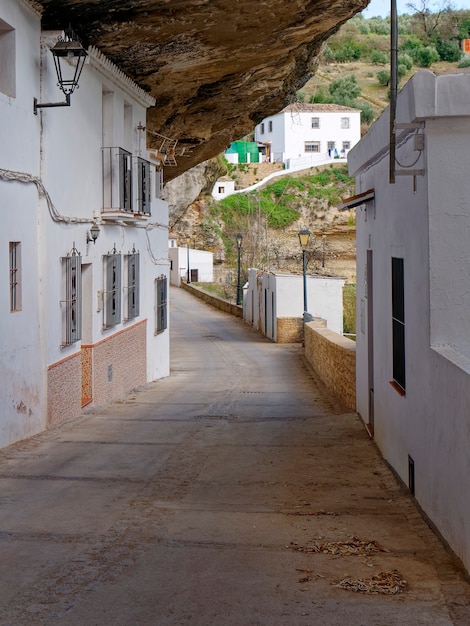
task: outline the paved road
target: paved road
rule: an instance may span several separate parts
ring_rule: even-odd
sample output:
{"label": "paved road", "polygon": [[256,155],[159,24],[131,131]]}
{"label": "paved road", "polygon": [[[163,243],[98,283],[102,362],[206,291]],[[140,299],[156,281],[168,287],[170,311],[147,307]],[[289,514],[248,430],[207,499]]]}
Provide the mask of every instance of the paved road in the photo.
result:
{"label": "paved road", "polygon": [[[317,385],[303,362],[300,347],[273,345],[239,321],[208,307],[181,290],[171,290],[172,376],[135,392],[124,401],[0,452],[0,625],[103,625],[290,626],[295,625],[381,626],[470,624],[470,588],[455,563],[425,524],[407,493],[401,489],[366,435],[356,415],[347,413]],[[398,587],[405,579],[403,593],[387,595],[351,591],[361,578],[363,589]],[[385,584],[396,569],[394,584]]]}

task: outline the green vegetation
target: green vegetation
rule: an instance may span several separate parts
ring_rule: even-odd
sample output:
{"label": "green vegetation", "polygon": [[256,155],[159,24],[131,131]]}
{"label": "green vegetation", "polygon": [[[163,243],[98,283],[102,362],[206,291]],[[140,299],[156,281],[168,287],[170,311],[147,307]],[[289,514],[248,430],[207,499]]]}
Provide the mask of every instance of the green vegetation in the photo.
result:
{"label": "green vegetation", "polygon": [[346,334],[356,334],[356,284],[346,284],[343,289],[343,332]]}

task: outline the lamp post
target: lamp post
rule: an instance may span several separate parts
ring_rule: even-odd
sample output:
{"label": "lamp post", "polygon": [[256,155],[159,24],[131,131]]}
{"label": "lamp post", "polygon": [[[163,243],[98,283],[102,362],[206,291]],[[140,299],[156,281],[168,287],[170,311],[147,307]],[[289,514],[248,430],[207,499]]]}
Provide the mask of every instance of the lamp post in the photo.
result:
{"label": "lamp post", "polygon": [[189,285],[191,281],[190,278],[190,258],[189,254],[191,238],[190,236],[186,236],[187,250],[187,282]]}
{"label": "lamp post", "polygon": [[303,289],[304,311],[304,321],[308,309],[307,300],[307,282],[306,278],[307,262],[307,250],[306,250],[311,232],[307,229],[302,229],[298,234],[300,245],[302,249],[303,255]]}
{"label": "lamp post", "polygon": [[237,243],[238,263],[237,287],[237,305],[242,305],[242,298],[241,275],[241,251],[243,239],[243,235],[239,232],[236,236]]}
{"label": "lamp post", "polygon": [[[64,30],[64,38],[60,37],[55,45],[51,48],[58,81],[57,85],[65,95],[65,101],[61,102],[55,102],[39,103],[35,97],[33,100],[33,111],[36,116],[38,108],[45,108],[70,106],[70,98],[75,89],[78,87],[78,83],[87,55],[87,53],[72,29],[70,28]],[[73,60],[74,64],[69,63]]]}

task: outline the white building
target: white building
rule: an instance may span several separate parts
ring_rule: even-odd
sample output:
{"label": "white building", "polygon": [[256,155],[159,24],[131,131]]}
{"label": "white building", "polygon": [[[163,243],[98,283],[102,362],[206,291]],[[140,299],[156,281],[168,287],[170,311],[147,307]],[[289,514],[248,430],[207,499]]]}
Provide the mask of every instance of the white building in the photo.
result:
{"label": "white building", "polygon": [[212,193],[213,198],[218,201],[223,199],[231,195],[235,192],[235,181],[228,176],[223,176],[217,180],[213,188]]}
{"label": "white building", "polygon": [[173,238],[170,242],[169,252],[170,266],[170,284],[177,286],[180,285],[181,280],[187,281],[188,275],[188,260],[189,262],[189,274],[190,282],[213,282],[213,253],[209,251],[198,250],[193,248],[183,247],[172,245],[175,241]]}
{"label": "white building", "polygon": [[386,459],[413,493],[424,511],[468,569],[470,565],[470,357],[470,256],[469,251],[470,195],[468,191],[470,164],[470,111],[468,105],[470,74],[435,75],[427,70],[415,74],[398,96],[396,124],[396,183],[389,183],[389,114],[387,110],[349,155],[349,172],[356,177],[358,197],[345,202],[343,206],[357,206],[357,409]]}
{"label": "white building", "polygon": [[307,167],[323,161],[328,158],[344,158],[352,147],[360,140],[360,110],[334,104],[314,104],[296,103],[286,107],[279,113],[266,118],[255,127],[255,140],[263,145],[262,149],[265,153],[265,160],[285,163],[288,169],[299,167],[303,165]]}
{"label": "white building", "polygon": [[[40,108],[33,114],[33,98],[41,104],[65,101],[64,94],[59,91],[50,48],[62,33],[41,33],[39,5],[25,0],[1,0],[0,11],[0,192],[3,222],[0,231],[0,274],[10,277],[9,288],[0,289],[0,376],[0,446],[5,446],[79,414],[84,407],[102,404],[127,394],[134,387],[169,374],[169,341],[167,325],[168,241],[168,205],[159,198],[162,177],[148,158],[144,131],[147,108],[155,102],[96,49],[89,50],[78,88],[71,97],[71,106]],[[91,237],[91,228],[99,234],[94,244]]]}
{"label": "white building", "polygon": [[[284,341],[280,336],[286,334],[284,327],[289,320],[299,320],[299,324],[303,322],[303,275],[290,274],[282,272],[260,272],[252,267],[248,272],[248,284],[244,291],[243,305],[244,309],[244,320],[274,341]],[[339,334],[343,335],[343,287],[345,283],[345,279],[337,277],[326,277],[314,275],[307,275],[306,279],[307,287],[307,299],[308,311],[312,317],[317,317],[325,320],[329,329]]]}

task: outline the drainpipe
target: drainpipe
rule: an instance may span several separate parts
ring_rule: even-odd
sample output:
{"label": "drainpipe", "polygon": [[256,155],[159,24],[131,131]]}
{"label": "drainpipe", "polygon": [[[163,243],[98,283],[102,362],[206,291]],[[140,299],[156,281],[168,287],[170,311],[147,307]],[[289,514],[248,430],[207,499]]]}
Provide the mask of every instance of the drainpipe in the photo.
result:
{"label": "drainpipe", "polygon": [[398,34],[397,9],[396,0],[391,0],[391,38],[390,61],[391,65],[390,80],[390,139],[389,154],[390,158],[389,165],[389,184],[395,184],[395,164],[396,142],[395,128],[398,74],[397,68],[398,62]]}

